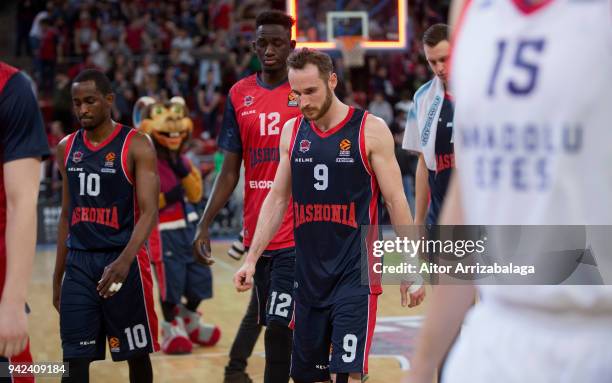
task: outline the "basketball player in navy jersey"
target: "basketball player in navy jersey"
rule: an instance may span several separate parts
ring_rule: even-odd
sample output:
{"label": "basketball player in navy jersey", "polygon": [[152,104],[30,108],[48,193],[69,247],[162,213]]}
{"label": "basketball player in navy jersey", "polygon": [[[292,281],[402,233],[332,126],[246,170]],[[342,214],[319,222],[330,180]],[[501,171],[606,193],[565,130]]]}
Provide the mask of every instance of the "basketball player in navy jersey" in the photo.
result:
{"label": "basketball player in navy jersey", "polygon": [[69,377],[64,377],[62,382],[87,382],[89,378],[89,365],[91,361],[104,359],[106,337],[113,361],[128,360],[131,382],[151,382],[153,373],[149,353],[159,350],[157,339],[157,320],[154,309],[150,263],[144,244],[157,221],[159,186],[155,150],[152,143],[145,135],[111,120],[111,109],[114,98],[109,80],[102,72],[95,70],[82,71],[74,80],[71,89],[74,112],[82,128],[62,140],[57,149],[57,163],[63,178],[62,211],[59,222],[57,255],[53,285],[53,302],[60,315],[60,328],[64,361],[69,363]]}
{"label": "basketball player in navy jersey", "polygon": [[49,154],[49,150],[42,119],[30,82],[25,75],[15,68],[0,61],[0,382],[33,382],[33,377],[10,378],[6,362],[33,362],[28,345],[26,303],[27,292],[35,251],[36,231],[31,229],[36,227],[36,206],[39,188],[40,168],[40,160]]}
{"label": "basketball player in navy jersey", "polygon": [[[424,52],[429,65],[435,77],[419,88],[415,93],[413,105],[408,117],[402,147],[419,155],[416,178],[415,215],[415,225],[433,225],[437,223],[454,165],[454,147],[452,138],[453,120],[453,101],[448,91],[448,60],[450,49],[448,26],[444,24],[434,24],[425,31],[422,39]],[[432,123],[428,117],[432,115],[436,123]],[[427,97],[432,93],[439,97]]]}
{"label": "basketball player in navy jersey", "polygon": [[[314,50],[302,49],[292,53],[288,59],[290,85],[297,98],[303,116],[290,119],[281,131],[280,162],[272,188],[261,209],[254,238],[244,264],[233,278],[237,290],[245,291],[252,287],[256,262],[279,227],[292,196],[296,250],[294,329],[291,375],[295,382],[329,382],[331,372],[336,383],[359,382],[368,369],[368,356],[375,324],[377,297],[381,292],[380,276],[372,272],[373,258],[367,254],[367,264],[361,265],[361,230],[367,230],[365,246],[377,237],[382,193],[393,224],[396,228],[413,223],[402,185],[400,169],[394,156],[394,142],[390,130],[381,119],[342,103],[334,94],[337,78],[328,55]],[[425,295],[421,287],[410,293],[410,307],[419,304]],[[367,283],[361,283],[362,267],[367,267]],[[406,286],[402,286],[402,303],[407,304]]]}

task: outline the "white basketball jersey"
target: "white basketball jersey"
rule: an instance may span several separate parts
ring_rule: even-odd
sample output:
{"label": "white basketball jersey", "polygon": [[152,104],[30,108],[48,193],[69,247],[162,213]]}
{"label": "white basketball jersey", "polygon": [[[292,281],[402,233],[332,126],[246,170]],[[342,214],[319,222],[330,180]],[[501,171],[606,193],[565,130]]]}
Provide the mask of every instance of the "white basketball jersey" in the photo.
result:
{"label": "white basketball jersey", "polygon": [[[455,153],[462,193],[465,223],[484,225],[612,225],[612,8],[609,0],[552,0],[532,9],[520,5],[521,0],[471,0],[459,24],[453,53],[451,88],[456,99],[455,120]],[[547,306],[553,308],[582,307],[588,311],[612,311],[612,291],[609,286],[568,289],[556,286],[523,289],[509,286],[483,286],[483,302],[489,293],[498,299]]]}

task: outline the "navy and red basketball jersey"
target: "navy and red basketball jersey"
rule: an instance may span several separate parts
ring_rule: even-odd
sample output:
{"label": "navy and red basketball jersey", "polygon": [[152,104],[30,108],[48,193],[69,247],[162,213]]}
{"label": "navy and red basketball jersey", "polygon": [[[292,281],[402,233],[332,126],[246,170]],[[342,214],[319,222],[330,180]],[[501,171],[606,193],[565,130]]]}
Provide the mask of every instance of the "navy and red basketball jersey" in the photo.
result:
{"label": "navy and red basketball jersey", "polygon": [[[378,237],[381,208],[378,185],[368,161],[365,148],[364,127],[367,115],[366,111],[351,107],[345,119],[335,127],[325,132],[318,130],[312,122],[300,117],[294,130],[290,152],[294,222],[294,234],[296,245],[296,267],[295,274],[297,299],[313,306],[328,306],[340,299],[352,296],[382,293],[380,281],[372,271],[372,254],[367,254],[362,263],[361,249]],[[367,277],[362,284],[362,267]]]}
{"label": "navy and red basketball jersey", "polygon": [[[264,200],[271,188],[280,159],[279,146],[282,128],[287,121],[300,114],[296,97],[292,94],[290,84],[286,81],[274,87],[269,87],[255,74],[239,81],[231,88],[224,113],[223,125],[219,137],[219,147],[228,151],[241,154],[244,161],[245,172],[244,191],[244,243],[248,248],[254,235],[259,213]],[[267,248],[268,251],[294,247],[292,218],[292,210],[288,209],[281,226]]]}
{"label": "navy and red basketball jersey", "polygon": [[112,134],[98,146],[94,146],[89,142],[82,128],[68,137],[64,160],[70,194],[69,215],[69,235],[67,241],[67,248],[79,250],[98,251],[119,250],[126,246],[131,237],[137,218],[137,204],[133,176],[128,172],[127,159],[130,142],[136,131],[129,127],[117,124]]}
{"label": "navy and red basketball jersey", "polygon": [[11,161],[27,158],[42,158],[49,155],[49,150],[41,114],[37,101],[28,78],[17,69],[0,61],[0,295],[1,297],[5,281],[6,265],[6,198],[4,178],[4,164]]}

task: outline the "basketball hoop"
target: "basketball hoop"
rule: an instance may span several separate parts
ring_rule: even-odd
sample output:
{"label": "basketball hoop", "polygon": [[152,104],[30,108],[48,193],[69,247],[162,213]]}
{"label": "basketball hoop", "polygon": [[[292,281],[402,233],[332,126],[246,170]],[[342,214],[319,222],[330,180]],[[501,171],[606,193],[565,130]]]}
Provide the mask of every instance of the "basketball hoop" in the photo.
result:
{"label": "basketball hoop", "polygon": [[340,36],[336,37],[337,44],[341,50],[344,64],[347,68],[351,68],[362,67],[365,65],[365,58],[364,60],[365,51],[362,44],[364,37],[360,35],[348,35],[344,36]]}

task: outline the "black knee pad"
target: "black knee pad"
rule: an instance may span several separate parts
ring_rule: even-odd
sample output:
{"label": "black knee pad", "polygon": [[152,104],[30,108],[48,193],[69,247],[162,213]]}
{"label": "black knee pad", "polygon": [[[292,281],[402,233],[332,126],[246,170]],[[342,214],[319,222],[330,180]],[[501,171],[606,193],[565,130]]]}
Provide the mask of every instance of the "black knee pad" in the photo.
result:
{"label": "black knee pad", "polygon": [[61,380],[62,383],[80,383],[89,381],[89,366],[91,362],[91,359],[83,358],[71,358],[69,359],[64,359],[64,363],[68,363],[68,369],[69,377],[63,376]]}
{"label": "black knee pad", "polygon": [[264,383],[288,383],[291,358],[292,331],[284,324],[273,321],[266,327],[265,337],[266,365],[264,375]]}
{"label": "black knee pad", "polygon": [[266,328],[265,333],[265,338],[266,360],[282,362],[289,361],[291,354],[292,336],[294,332],[285,325],[276,321],[272,321]]}
{"label": "black knee pad", "polygon": [[336,382],[334,383],[348,383],[349,375],[348,373],[337,373],[336,376]]}
{"label": "black knee pad", "polygon": [[153,381],[153,375],[152,366],[149,354],[143,354],[131,358],[127,360],[129,368],[129,377],[131,383],[149,383]]}

